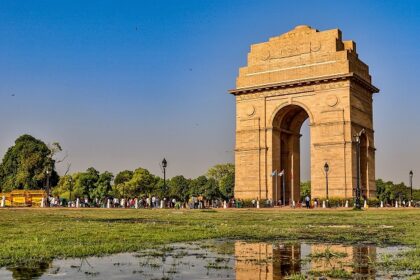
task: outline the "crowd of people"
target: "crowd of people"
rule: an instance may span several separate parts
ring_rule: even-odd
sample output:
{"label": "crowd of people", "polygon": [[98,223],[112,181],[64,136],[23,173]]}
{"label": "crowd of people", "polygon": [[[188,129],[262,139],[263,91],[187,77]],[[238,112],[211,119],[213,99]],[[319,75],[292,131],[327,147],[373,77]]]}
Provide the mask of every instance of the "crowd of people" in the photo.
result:
{"label": "crowd of people", "polygon": [[[202,197],[192,197],[186,202],[180,201],[175,198],[161,198],[157,196],[146,197],[122,198],[112,197],[100,199],[89,199],[88,197],[80,198],[78,197],[73,200],[68,201],[57,196],[49,196],[44,206],[55,207],[73,207],[77,208],[84,207],[109,208],[147,208],[151,209],[156,208],[186,208],[193,209],[216,208],[241,208],[245,207],[258,208],[283,207],[285,206],[295,208],[309,208],[330,207],[328,200],[311,199],[309,196],[305,196],[301,201],[296,201],[282,200],[274,201],[269,199],[265,200],[252,199],[248,204],[240,199],[231,198],[227,200],[215,199],[217,200],[207,200]],[[412,202],[403,200],[401,201],[396,201],[392,204],[388,203],[382,203],[376,206],[385,207],[406,207],[417,206]],[[334,207],[349,207],[349,200],[338,205],[334,205]]]}
{"label": "crowd of people", "polygon": [[[157,196],[146,197],[146,196],[141,197],[127,198],[108,197],[101,199],[97,198],[93,199],[76,197],[75,199],[68,200],[61,198],[58,196],[49,196],[46,202],[45,206],[54,207],[65,207],[82,208],[86,207],[107,208],[151,208],[149,209],[158,208],[188,208],[192,209],[215,208],[223,206],[223,200],[206,200],[202,197],[192,197],[186,202],[179,201],[175,198],[161,198]],[[235,201],[231,200],[229,203],[229,207],[235,207]]]}

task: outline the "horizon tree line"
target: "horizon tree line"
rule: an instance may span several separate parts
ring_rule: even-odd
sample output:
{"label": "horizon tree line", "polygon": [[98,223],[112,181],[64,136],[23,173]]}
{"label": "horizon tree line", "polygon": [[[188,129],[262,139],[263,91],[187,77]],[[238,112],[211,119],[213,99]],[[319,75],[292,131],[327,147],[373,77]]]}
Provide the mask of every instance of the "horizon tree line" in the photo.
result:
{"label": "horizon tree line", "polygon": [[[192,196],[203,196],[208,199],[228,199],[234,196],[235,165],[230,163],[216,165],[209,169],[207,173],[192,179],[185,178],[182,174],[168,179],[165,186],[162,178],[151,173],[146,169],[140,167],[134,170],[123,170],[115,175],[109,171],[100,172],[92,166],[85,171],[68,174],[68,170],[62,177],[55,170],[56,165],[63,162],[67,155],[60,159],[56,159],[62,150],[60,144],[56,142],[49,145],[30,135],[26,134],[17,138],[14,145],[7,150],[0,165],[0,192],[9,192],[15,189],[45,189],[48,179],[51,189],[51,194],[66,198],[86,197],[90,199],[109,197],[136,197],[146,196],[173,197],[180,201],[185,201]],[[392,201],[396,199],[407,200],[411,198],[411,189],[403,183],[396,184],[391,181],[385,181],[377,178],[376,182],[377,192],[377,199],[386,202]],[[310,195],[311,181],[301,182],[301,198]],[[420,190],[414,188],[413,193],[414,200],[420,200]]]}
{"label": "horizon tree line", "polygon": [[67,199],[71,199],[88,197],[90,199],[110,197],[131,197],[154,196],[175,198],[180,201],[187,201],[190,196],[202,196],[208,199],[228,199],[233,196],[234,184],[234,165],[230,163],[215,165],[205,174],[193,179],[186,178],[182,175],[178,175],[166,180],[166,185],[162,178],[151,173],[146,169],[140,167],[134,170],[124,170],[115,175],[109,171],[100,172],[92,166],[83,172],[77,172],[61,176],[55,171],[56,164],[63,161],[56,159],[57,155],[62,149],[58,142],[48,145],[32,136],[26,134],[17,138],[14,145],[7,150],[0,165],[0,192],[7,192],[17,189],[46,189],[46,183],[48,179],[51,189],[50,194]]}

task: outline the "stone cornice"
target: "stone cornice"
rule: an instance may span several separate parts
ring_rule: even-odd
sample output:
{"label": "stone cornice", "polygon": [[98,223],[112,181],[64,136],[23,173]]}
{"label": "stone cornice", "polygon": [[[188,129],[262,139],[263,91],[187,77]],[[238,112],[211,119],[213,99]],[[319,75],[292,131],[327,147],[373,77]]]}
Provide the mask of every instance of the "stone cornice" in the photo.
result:
{"label": "stone cornice", "polygon": [[251,93],[259,92],[269,90],[281,89],[309,85],[323,83],[327,83],[333,81],[346,80],[350,80],[356,82],[364,88],[373,93],[379,92],[379,89],[374,86],[370,83],[365,80],[355,73],[351,72],[352,73],[334,75],[322,77],[313,78],[288,81],[273,84],[259,85],[257,86],[240,88],[229,90],[229,93],[235,95],[241,95]]}

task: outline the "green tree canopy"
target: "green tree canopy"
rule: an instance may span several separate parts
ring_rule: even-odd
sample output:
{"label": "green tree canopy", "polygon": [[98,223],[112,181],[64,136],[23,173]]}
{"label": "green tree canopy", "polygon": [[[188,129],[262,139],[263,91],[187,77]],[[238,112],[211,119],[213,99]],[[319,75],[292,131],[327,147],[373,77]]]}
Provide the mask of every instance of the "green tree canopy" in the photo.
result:
{"label": "green tree canopy", "polygon": [[184,202],[188,201],[189,195],[189,190],[190,180],[187,179],[183,176],[181,174],[170,179],[169,184],[169,193],[170,197],[173,197],[179,200]]}
{"label": "green tree canopy", "polygon": [[92,167],[91,167],[86,170],[86,172],[79,173],[76,179],[76,184],[74,185],[79,188],[83,189],[83,197],[94,198],[95,196],[95,191],[97,183],[99,179],[99,171]]}
{"label": "green tree canopy", "polygon": [[211,178],[209,179],[208,179],[204,187],[204,191],[202,195],[204,196],[204,198],[211,200],[221,198],[222,196],[219,185],[215,179]]}
{"label": "green tree canopy", "polygon": [[[70,198],[70,190],[71,192],[71,199],[73,200],[78,197],[81,198],[87,197],[91,199],[97,198],[101,199],[111,195],[112,186],[113,174],[107,171],[100,173],[94,168],[90,168],[85,172],[80,172],[69,175],[62,176],[59,181],[57,186],[53,190],[53,195],[62,197],[68,199]],[[70,184],[70,177],[72,181]]]}
{"label": "green tree canopy", "polygon": [[202,176],[197,177],[197,178],[190,181],[189,190],[189,195],[192,196],[197,196],[204,195],[206,187],[208,181],[207,177],[206,177],[202,175]]}
{"label": "green tree canopy", "polygon": [[119,172],[115,177],[114,184],[117,185],[124,183],[125,183],[131,180],[133,176],[133,171],[127,170],[126,170]]}
{"label": "green tree canopy", "polygon": [[[56,187],[52,190],[52,194],[68,200],[70,199],[73,200],[78,197],[83,197],[84,195],[84,190],[80,183],[77,178],[79,178],[81,173],[80,172],[72,175],[67,175],[60,177],[60,179]],[[69,182],[71,178],[72,182]]]}
{"label": "green tree canopy", "polygon": [[[46,184],[47,174],[47,170],[51,171],[50,180],[50,185],[52,186],[56,184],[58,180],[58,176],[55,170],[55,162],[52,158],[52,152],[45,143],[37,139],[30,135],[23,135],[16,139],[14,146],[10,147],[6,153],[0,166],[0,189],[5,192],[18,188],[29,189],[38,189],[43,188]],[[58,143],[55,143],[54,148],[60,147]]]}
{"label": "green tree canopy", "polygon": [[303,199],[307,196],[311,196],[311,181],[307,181],[305,182],[301,182],[300,187],[300,193],[301,199]]}
{"label": "green tree canopy", "polygon": [[235,171],[235,165],[230,163],[225,163],[227,164],[220,164],[216,165],[208,170],[207,175],[208,179],[213,179],[217,182],[220,192],[224,197],[225,198],[229,198],[233,196],[234,194]]}
{"label": "green tree canopy", "polygon": [[[399,199],[404,200],[409,200],[411,197],[411,189],[408,187],[403,183],[395,184],[391,181],[386,181],[386,182],[381,179],[377,179],[376,182],[376,190],[378,199],[382,201],[390,203],[391,202],[396,199],[399,200]],[[416,190],[413,190],[413,199],[416,199],[417,195],[417,194]]]}
{"label": "green tree canopy", "polygon": [[155,176],[156,182],[154,187],[153,194],[156,195],[161,198],[168,197],[169,193],[168,179],[166,182],[166,186],[165,187],[164,180],[164,179],[158,176]]}
{"label": "green tree canopy", "polygon": [[123,170],[124,174],[119,173],[118,181],[116,177],[115,184],[113,190],[114,196],[121,197],[133,197],[138,196],[145,195],[149,196],[153,194],[159,178],[150,173],[147,169],[139,168],[130,174],[130,171],[124,171]]}
{"label": "green tree canopy", "polygon": [[112,186],[112,181],[114,177],[112,173],[105,171],[99,175],[99,177],[95,185],[95,189],[92,192],[92,193],[91,197],[101,199],[106,197],[111,196]]}

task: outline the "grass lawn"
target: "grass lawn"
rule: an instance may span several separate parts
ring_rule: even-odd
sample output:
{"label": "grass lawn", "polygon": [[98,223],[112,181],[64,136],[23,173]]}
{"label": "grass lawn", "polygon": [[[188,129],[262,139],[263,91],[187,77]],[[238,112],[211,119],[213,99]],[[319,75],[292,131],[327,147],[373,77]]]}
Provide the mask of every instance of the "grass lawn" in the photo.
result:
{"label": "grass lawn", "polygon": [[55,258],[78,257],[135,251],[158,245],[176,242],[214,238],[247,239],[266,241],[275,239],[316,241],[338,243],[352,243],[365,242],[379,245],[398,244],[413,245],[413,250],[387,264],[420,272],[420,209],[370,209],[366,211],[338,210],[282,210],[274,209],[182,210],[164,209],[160,210],[110,209],[0,209],[0,266],[22,264]]}

